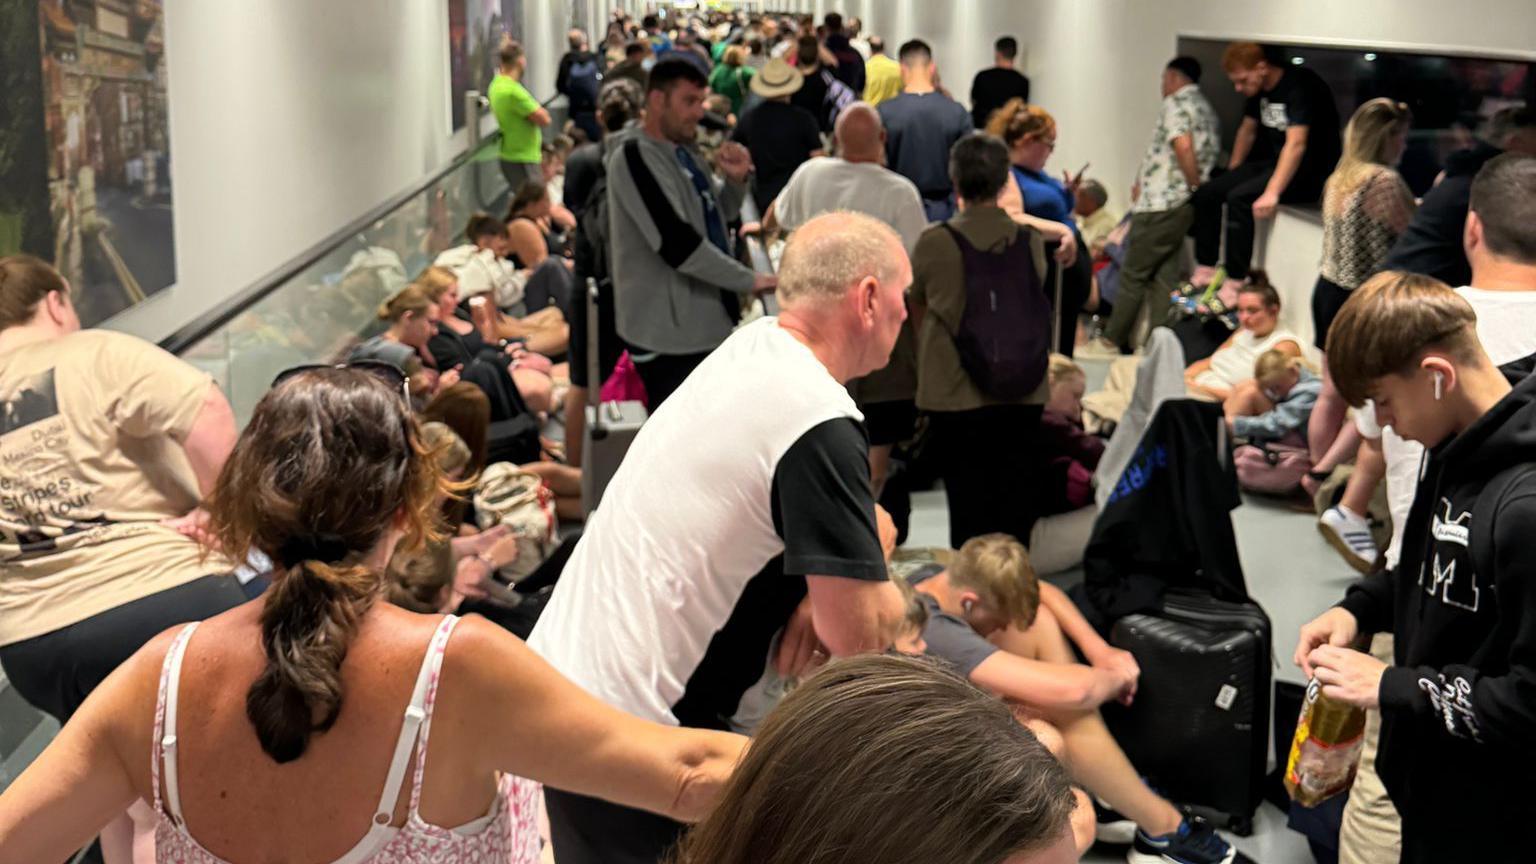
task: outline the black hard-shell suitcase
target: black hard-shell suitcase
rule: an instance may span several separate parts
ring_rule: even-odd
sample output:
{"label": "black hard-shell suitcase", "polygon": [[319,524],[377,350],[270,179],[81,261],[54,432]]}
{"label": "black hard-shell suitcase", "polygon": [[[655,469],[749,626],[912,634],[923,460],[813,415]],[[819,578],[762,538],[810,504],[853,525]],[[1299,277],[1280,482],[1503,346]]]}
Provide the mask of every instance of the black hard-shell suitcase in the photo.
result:
{"label": "black hard-shell suitcase", "polygon": [[1103,714],[1115,738],[1150,784],[1167,798],[1244,836],[1251,833],[1255,813],[1261,802],[1267,763],[1272,676],[1271,627],[1267,614],[1256,604],[1224,602],[1196,592],[1168,591],[1159,615],[1133,614],[1119,619],[1111,629],[1110,643],[1133,654],[1142,670],[1136,696],[1130,708],[1106,704]]}

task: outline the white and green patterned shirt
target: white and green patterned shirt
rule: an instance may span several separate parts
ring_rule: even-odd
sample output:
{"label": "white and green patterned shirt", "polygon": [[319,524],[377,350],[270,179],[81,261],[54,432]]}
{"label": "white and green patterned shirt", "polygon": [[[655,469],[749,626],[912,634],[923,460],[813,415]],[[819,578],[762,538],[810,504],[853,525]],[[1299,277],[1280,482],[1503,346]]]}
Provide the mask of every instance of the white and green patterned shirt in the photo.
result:
{"label": "white and green patterned shirt", "polygon": [[1161,212],[1175,208],[1187,200],[1192,191],[1178,165],[1172,140],[1188,133],[1192,137],[1195,155],[1201,178],[1208,178],[1219,154],[1220,144],[1219,122],[1210,104],[1197,85],[1189,84],[1164,99],[1152,140],[1142,161],[1138,176],[1140,194],[1131,212]]}

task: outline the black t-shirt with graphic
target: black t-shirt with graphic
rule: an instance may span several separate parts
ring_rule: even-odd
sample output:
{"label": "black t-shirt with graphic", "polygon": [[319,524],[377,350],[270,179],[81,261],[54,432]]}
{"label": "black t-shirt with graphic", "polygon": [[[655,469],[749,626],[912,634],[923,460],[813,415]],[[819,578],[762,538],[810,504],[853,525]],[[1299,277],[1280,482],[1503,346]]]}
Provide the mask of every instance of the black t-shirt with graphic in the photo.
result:
{"label": "black t-shirt with graphic", "polygon": [[1336,166],[1341,153],[1340,122],[1337,105],[1329,87],[1315,71],[1302,67],[1286,68],[1275,88],[1246,100],[1243,114],[1258,122],[1258,135],[1248,160],[1276,161],[1285,142],[1287,130],[1294,125],[1308,127],[1307,144],[1301,165],[1287,190],[1289,199],[1319,196],[1326,179]]}

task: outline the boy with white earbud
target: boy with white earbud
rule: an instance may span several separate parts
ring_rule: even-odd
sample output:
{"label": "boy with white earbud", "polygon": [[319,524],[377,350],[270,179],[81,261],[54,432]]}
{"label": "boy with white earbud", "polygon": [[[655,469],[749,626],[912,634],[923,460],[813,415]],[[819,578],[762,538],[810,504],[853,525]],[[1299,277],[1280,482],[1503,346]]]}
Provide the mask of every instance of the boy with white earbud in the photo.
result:
{"label": "boy with white earbud", "polygon": [[[1351,588],[1343,602],[1303,627],[1294,660],[1334,699],[1381,711],[1382,723],[1376,769],[1402,818],[1402,862],[1510,861],[1528,858],[1529,816],[1536,811],[1536,788],[1529,783],[1536,761],[1536,547],[1529,538],[1536,521],[1536,376],[1526,375],[1536,358],[1496,367],[1477,338],[1476,315],[1467,300],[1430,277],[1386,271],[1358,288],[1336,318],[1328,340],[1328,364],[1341,393],[1353,406],[1371,398],[1378,423],[1427,448],[1414,503],[1402,526],[1402,551],[1396,569],[1375,573]],[[1395,636],[1393,666],[1348,647],[1360,633],[1390,632]]]}

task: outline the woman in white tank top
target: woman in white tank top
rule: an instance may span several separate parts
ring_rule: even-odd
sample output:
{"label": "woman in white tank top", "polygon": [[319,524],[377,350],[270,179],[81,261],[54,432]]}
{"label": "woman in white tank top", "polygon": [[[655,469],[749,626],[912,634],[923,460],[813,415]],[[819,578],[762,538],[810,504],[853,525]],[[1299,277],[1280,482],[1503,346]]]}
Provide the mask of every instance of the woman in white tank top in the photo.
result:
{"label": "woman in white tank top", "polygon": [[37,761],[0,796],[0,864],[64,860],[138,798],[155,803],[158,862],[336,861],[351,864],[409,862],[536,862],[536,781],[690,821],[711,808],[747,740],[732,734],[670,728],[635,719],[598,702],[559,675],[515,637],[479,618],[456,619],[413,614],[379,601],[384,567],[397,543],[416,544],[433,532],[434,501],[448,484],[423,446],[399,387],[356,369],[306,370],[279,382],[258,406],[211,495],[209,529],[235,561],[258,549],[280,564],[266,596],[204,622],[166,632],[148,644],[100,686]]}
{"label": "woman in white tank top", "polygon": [[1266,282],[1254,281],[1244,286],[1239,293],[1236,309],[1240,326],[1226,342],[1210,357],[1190,365],[1185,372],[1186,383],[1193,394],[1224,402],[1243,382],[1253,380],[1255,363],[1260,355],[1272,349],[1277,349],[1290,356],[1301,356],[1300,340],[1292,333],[1279,327],[1280,299],[1274,288]]}

